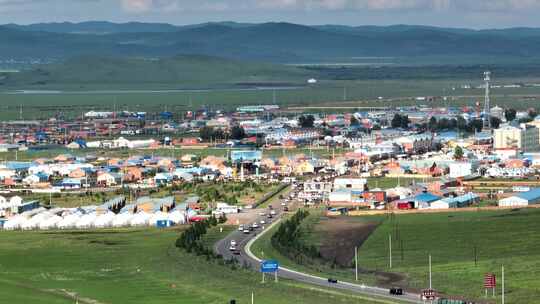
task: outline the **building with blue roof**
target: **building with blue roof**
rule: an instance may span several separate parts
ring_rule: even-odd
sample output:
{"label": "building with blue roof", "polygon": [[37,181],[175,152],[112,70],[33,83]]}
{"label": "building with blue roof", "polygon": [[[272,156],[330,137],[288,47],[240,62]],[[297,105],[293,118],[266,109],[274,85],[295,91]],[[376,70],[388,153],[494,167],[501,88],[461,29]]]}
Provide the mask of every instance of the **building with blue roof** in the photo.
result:
{"label": "building with blue roof", "polygon": [[498,205],[502,207],[522,207],[540,203],[540,188],[534,188],[525,192],[517,193],[512,196],[499,200]]}
{"label": "building with blue roof", "polygon": [[418,194],[410,199],[414,204],[414,207],[419,209],[428,208],[430,207],[431,203],[432,203],[441,199],[441,197],[428,192],[426,192]]}
{"label": "building with blue roof", "polygon": [[449,197],[430,203],[430,209],[442,209],[461,208],[469,206],[474,203],[479,201],[480,197],[476,194],[471,192],[464,195],[453,197]]}

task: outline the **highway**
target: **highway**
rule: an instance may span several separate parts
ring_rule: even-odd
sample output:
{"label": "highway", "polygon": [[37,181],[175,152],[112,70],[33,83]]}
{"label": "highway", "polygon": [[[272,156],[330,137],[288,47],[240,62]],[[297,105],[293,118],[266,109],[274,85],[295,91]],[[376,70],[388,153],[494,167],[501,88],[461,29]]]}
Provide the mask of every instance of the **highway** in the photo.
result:
{"label": "highway", "polygon": [[[264,231],[261,227],[247,234],[240,231],[236,230],[215,244],[214,249],[216,253],[220,254],[226,259],[236,258],[241,265],[248,264],[255,271],[259,272],[261,260],[254,255],[251,251],[252,244],[260,237],[269,231],[274,225],[278,225],[281,220],[282,213],[281,208],[277,202],[272,205],[277,214],[270,225],[266,223]],[[285,268],[280,266],[278,273],[278,277],[327,288],[339,289],[377,298],[390,299],[397,302],[410,303],[424,303],[420,298],[420,294],[413,294],[407,293],[401,296],[394,296],[389,294],[389,290],[386,288],[375,287],[338,281],[337,283],[329,283],[327,278],[319,277]],[[240,255],[234,255],[230,248],[231,240],[235,240],[237,244],[236,248],[240,251]],[[259,215],[256,220],[258,224],[262,220],[268,221],[268,217]],[[273,274],[267,274],[267,280],[273,280]],[[256,213],[263,212],[268,213],[268,209],[261,210]]]}

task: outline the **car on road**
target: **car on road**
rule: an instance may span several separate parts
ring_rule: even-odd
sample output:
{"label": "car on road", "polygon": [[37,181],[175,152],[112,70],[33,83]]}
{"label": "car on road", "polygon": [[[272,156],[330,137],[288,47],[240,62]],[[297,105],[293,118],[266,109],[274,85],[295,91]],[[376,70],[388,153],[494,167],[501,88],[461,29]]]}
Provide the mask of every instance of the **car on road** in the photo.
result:
{"label": "car on road", "polygon": [[289,210],[290,209],[286,206],[284,206],[283,209],[284,212],[288,212]]}
{"label": "car on road", "polygon": [[272,214],[268,214],[267,218],[271,219],[272,217],[273,219],[273,215]]}
{"label": "car on road", "polygon": [[330,283],[334,284],[338,283],[338,280],[333,278],[328,278],[328,283]]}
{"label": "car on road", "polygon": [[249,234],[250,232],[250,230],[248,229],[244,229],[243,232],[245,234]]}
{"label": "car on road", "polygon": [[243,231],[244,230],[244,226],[242,225],[240,225],[238,229],[238,231]]}
{"label": "car on road", "polygon": [[235,251],[236,250],[236,246],[232,245],[229,247],[230,252],[231,251]]}
{"label": "car on road", "polygon": [[264,216],[267,214],[264,212],[259,212],[259,216]]}
{"label": "car on road", "polygon": [[237,244],[237,242],[235,240],[231,240],[230,243],[231,246],[236,246]]}
{"label": "car on road", "polygon": [[274,216],[275,214],[276,216],[276,211],[274,210],[273,209],[270,213],[270,215]]}
{"label": "car on road", "polygon": [[256,229],[256,228],[260,227],[259,226],[256,222],[252,224],[252,228]]}
{"label": "car on road", "polygon": [[260,224],[262,225],[266,224],[265,220],[260,220]]}
{"label": "car on road", "polygon": [[390,294],[393,295],[403,295],[403,289],[401,288],[391,288],[389,291]]}
{"label": "car on road", "polygon": [[240,255],[241,254],[239,250],[236,250],[232,252],[234,256],[235,255]]}
{"label": "car on road", "polygon": [[287,205],[284,201],[283,203],[282,201],[281,206],[286,206]]}

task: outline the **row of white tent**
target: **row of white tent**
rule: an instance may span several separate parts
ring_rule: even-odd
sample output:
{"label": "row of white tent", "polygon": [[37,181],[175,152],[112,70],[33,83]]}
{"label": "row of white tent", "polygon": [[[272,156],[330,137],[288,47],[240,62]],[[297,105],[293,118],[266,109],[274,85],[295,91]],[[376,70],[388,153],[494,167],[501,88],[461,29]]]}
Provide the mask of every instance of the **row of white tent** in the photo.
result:
{"label": "row of white tent", "polygon": [[131,213],[125,213],[115,214],[111,212],[100,214],[95,212],[85,213],[79,211],[71,212],[50,210],[44,211],[37,213],[24,213],[13,217],[4,223],[3,229],[8,230],[26,230],[85,229],[108,228],[135,227],[156,226],[159,221],[168,221],[177,225],[186,223],[187,219],[187,214],[182,211],[174,211],[170,213],[165,213],[160,211],[153,213],[140,212],[135,214]]}

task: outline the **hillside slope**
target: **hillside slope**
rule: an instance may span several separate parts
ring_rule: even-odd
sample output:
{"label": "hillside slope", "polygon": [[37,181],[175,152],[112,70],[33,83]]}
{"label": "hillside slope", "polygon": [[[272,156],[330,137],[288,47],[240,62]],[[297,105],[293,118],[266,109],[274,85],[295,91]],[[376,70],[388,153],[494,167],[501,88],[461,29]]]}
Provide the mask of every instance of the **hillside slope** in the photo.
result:
{"label": "hillside slope", "polygon": [[60,64],[44,65],[37,69],[25,71],[18,73],[7,73],[1,82],[5,86],[37,85],[41,86],[65,84],[167,84],[191,85],[199,87],[208,85],[244,83],[306,81],[309,72],[299,68],[263,63],[244,62],[200,55],[179,55],[171,58],[159,59],[97,57],[80,57],[68,60]]}

